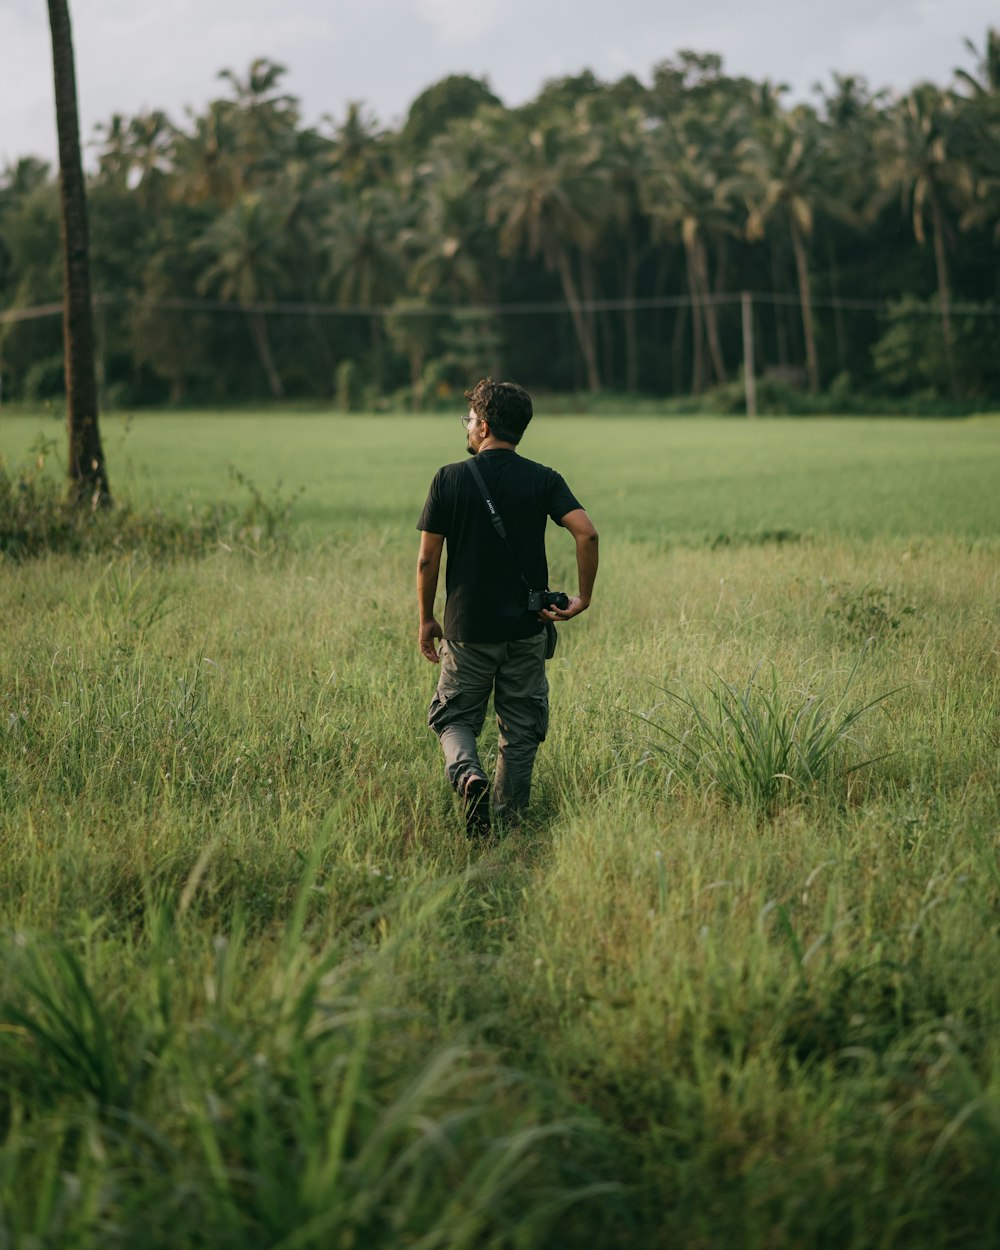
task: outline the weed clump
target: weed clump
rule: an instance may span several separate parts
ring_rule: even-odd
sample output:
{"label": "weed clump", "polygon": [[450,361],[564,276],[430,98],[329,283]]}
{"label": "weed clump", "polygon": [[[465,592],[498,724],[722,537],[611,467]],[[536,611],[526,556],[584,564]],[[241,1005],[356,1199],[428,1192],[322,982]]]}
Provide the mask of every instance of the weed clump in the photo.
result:
{"label": "weed clump", "polygon": [[855,643],[864,643],[870,640],[882,640],[901,630],[907,617],[915,615],[916,609],[913,605],[900,603],[890,589],[873,584],[866,584],[858,590],[834,586],[830,587],[831,600],[825,609],[825,618]]}
{"label": "weed clump", "polygon": [[875,762],[873,758],[847,763],[846,751],[849,746],[862,747],[853,732],[861,717],[896,692],[891,690],[866,703],[853,702],[850,696],[857,672],[857,664],[839,695],[827,683],[815,691],[784,691],[772,665],[768,679],[762,678],[759,664],[741,689],[718,676],[701,698],[684,687],[680,692],[660,688],[682,715],[680,726],[659,723],[647,715],[642,718],[662,736],[651,748],[667,760],[671,778],[676,776],[683,784],[717,792],[724,800],[770,814],[789,801]]}

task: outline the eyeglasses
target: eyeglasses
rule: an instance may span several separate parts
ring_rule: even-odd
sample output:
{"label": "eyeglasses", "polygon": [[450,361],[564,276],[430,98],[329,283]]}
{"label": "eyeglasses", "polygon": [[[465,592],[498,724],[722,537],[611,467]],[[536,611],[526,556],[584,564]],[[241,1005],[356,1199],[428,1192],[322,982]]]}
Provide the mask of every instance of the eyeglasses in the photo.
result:
{"label": "eyeglasses", "polygon": [[468,431],[472,423],[480,419],[473,413],[469,413],[461,418],[462,423],[464,428]]}

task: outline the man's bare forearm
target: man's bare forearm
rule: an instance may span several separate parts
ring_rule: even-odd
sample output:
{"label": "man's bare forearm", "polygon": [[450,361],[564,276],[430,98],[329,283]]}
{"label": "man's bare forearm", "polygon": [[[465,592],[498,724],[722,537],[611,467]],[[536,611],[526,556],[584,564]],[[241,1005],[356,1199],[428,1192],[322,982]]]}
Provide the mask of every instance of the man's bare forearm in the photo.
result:
{"label": "man's bare forearm", "polygon": [[421,623],[434,618],[434,605],[439,577],[440,560],[422,557],[418,559],[417,572],[417,594],[419,612]]}
{"label": "man's bare forearm", "polygon": [[598,537],[596,533],[576,536],[576,552],[578,576],[579,598],[589,605],[591,600],[599,562]]}

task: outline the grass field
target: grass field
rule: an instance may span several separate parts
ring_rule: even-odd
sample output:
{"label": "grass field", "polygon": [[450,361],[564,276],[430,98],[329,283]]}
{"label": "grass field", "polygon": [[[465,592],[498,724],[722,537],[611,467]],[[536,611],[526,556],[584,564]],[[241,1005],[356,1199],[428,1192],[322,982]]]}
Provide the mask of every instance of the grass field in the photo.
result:
{"label": "grass field", "polygon": [[[773,535],[866,538],[948,536],[970,539],[993,538],[998,533],[996,498],[1000,460],[1000,416],[948,421],[891,419],[738,420],[558,417],[544,421],[544,413],[532,428],[525,454],[560,467],[586,497],[610,540],[639,539],[657,544]],[[345,417],[327,413],[274,415],[140,414],[132,418],[105,418],[102,425],[113,488],[137,502],[178,505],[247,497],[247,489],[232,477],[233,468],[251,480],[267,499],[279,504],[297,495],[294,517],[306,543],[327,540],[347,528],[411,529],[422,505],[430,475],[443,462],[463,454],[460,409],[453,417]],[[14,466],[41,440],[64,455],[62,419],[12,416],[0,415],[0,452]]]}
{"label": "grass field", "polygon": [[[0,1247],[325,1247],[920,1248],[1000,1245],[1000,870],[997,857],[1000,766],[1000,421],[757,421],[537,418],[522,451],[561,468],[599,526],[603,561],[593,610],[565,628],[550,674],[553,713],[526,828],[487,851],[466,846],[425,715],[436,674],[415,649],[414,524],[433,470],[463,451],[456,417],[223,416],[204,413],[105,422],[112,486],[142,508],[256,502],[257,526],[195,558],[153,559],[141,552],[0,562],[0,1088]],[[2,414],[0,448],[14,465],[41,436],[62,441],[58,423]],[[554,582],[570,584],[571,545],[558,530],[548,540]]]}

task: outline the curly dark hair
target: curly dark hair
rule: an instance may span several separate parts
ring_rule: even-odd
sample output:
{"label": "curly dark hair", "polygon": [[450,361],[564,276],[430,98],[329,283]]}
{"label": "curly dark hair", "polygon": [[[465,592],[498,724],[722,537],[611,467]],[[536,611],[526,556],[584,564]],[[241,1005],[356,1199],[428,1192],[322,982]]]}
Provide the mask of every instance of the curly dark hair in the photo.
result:
{"label": "curly dark hair", "polygon": [[532,399],[524,388],[514,382],[495,382],[488,377],[481,380],[464,395],[475,415],[488,423],[494,436],[502,441],[517,445],[533,415]]}

